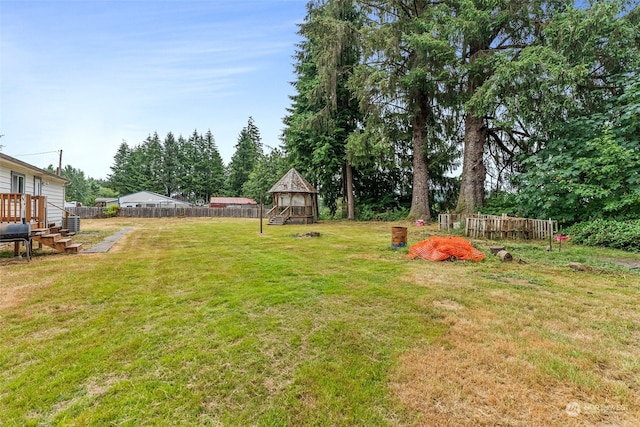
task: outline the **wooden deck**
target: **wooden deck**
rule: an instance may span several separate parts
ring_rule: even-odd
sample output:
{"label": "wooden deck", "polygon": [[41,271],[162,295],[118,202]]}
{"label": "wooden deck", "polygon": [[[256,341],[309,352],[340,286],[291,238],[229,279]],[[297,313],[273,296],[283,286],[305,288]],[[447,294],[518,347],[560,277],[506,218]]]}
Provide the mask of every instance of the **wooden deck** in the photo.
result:
{"label": "wooden deck", "polygon": [[310,206],[285,206],[287,207],[274,206],[271,210],[267,212],[267,216],[269,219],[268,225],[284,225],[288,223],[299,224],[310,224],[315,222],[315,216],[313,213],[313,208]]}

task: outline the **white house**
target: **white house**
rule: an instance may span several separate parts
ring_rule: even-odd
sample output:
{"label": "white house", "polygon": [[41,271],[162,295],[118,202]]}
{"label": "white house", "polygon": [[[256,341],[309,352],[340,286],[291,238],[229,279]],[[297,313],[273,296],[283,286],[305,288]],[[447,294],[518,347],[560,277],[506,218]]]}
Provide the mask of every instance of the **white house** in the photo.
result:
{"label": "white house", "polygon": [[99,197],[95,198],[95,206],[98,207],[103,207],[118,206],[118,198],[110,198]]}
{"label": "white house", "polygon": [[119,197],[118,200],[119,207],[154,207],[173,208],[190,207],[189,203],[180,201],[163,195],[148,191],[142,191]]}
{"label": "white house", "polygon": [[[56,175],[20,160],[2,153],[0,153],[0,193],[4,207],[5,199],[8,207],[8,199],[6,195],[11,194],[18,194],[36,196],[46,196],[46,201],[44,204],[45,216],[47,224],[60,224],[64,215],[65,185],[69,183],[67,179]],[[4,218],[0,218],[0,221],[4,221]]]}

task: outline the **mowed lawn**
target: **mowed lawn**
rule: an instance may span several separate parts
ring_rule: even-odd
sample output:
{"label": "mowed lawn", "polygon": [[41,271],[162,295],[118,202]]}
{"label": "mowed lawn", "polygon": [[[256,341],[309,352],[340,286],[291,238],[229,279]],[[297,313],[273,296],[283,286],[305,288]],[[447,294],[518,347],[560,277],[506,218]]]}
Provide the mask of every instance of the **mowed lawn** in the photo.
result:
{"label": "mowed lawn", "polygon": [[[30,262],[0,257],[0,425],[119,425],[330,426],[551,425],[640,425],[640,271],[617,265],[640,263],[640,255],[563,245],[562,251],[545,252],[546,242],[503,242],[519,262],[504,263],[491,255],[481,263],[448,262],[438,263],[405,258],[407,251],[390,249],[391,225],[408,225],[410,244],[438,233],[437,229],[410,224],[329,222],[304,226],[265,227],[261,235],[258,220],[219,219],[83,220],[77,240],[95,244],[96,238],[129,226],[133,229],[109,253],[68,255],[39,254]],[[576,271],[565,266],[572,260],[592,266],[590,271]],[[490,242],[474,241],[487,254]],[[320,237],[298,237],[312,231],[321,233]]]}

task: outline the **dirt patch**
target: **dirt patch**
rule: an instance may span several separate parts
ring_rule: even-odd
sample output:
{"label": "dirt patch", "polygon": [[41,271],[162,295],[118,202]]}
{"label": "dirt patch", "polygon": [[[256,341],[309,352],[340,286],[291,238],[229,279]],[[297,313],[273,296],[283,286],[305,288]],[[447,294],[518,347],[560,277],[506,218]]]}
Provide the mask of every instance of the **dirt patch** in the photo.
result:
{"label": "dirt patch", "polygon": [[640,270],[640,256],[635,257],[626,258],[620,258],[602,257],[598,259],[601,261],[617,265],[621,267],[630,269],[635,270]]}
{"label": "dirt patch", "polygon": [[618,261],[614,261],[617,265],[630,269],[640,269],[640,261],[637,262],[624,260],[616,260]]}
{"label": "dirt patch", "polygon": [[303,233],[295,235],[292,237],[301,238],[308,238],[321,237],[321,233],[319,232],[309,232],[307,233]]}
{"label": "dirt patch", "polygon": [[32,293],[38,289],[44,288],[49,286],[54,282],[50,281],[44,281],[37,283],[24,283],[25,277],[15,277],[12,275],[3,273],[0,282],[0,309],[6,309],[16,307],[20,305],[27,300]]}

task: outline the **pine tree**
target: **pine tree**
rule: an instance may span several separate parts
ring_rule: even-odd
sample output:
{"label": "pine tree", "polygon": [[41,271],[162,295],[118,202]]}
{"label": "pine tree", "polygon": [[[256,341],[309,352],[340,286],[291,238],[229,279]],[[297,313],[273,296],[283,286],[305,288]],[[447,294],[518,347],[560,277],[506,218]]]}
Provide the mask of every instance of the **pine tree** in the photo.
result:
{"label": "pine tree", "polygon": [[[405,129],[411,141],[412,169],[412,182],[410,218],[431,219],[429,193],[433,161],[446,162],[445,169],[453,165],[452,159],[441,154],[453,152],[449,147],[454,141],[455,127],[442,118],[451,112],[450,87],[455,83],[452,71],[458,61],[455,48],[450,45],[437,24],[447,18],[447,2],[433,2],[425,0],[417,0],[410,2],[400,0],[388,1],[374,1],[360,2],[369,18],[363,41],[366,62],[359,69],[351,86],[359,87],[359,97],[367,106],[368,113],[363,134],[357,138],[359,151],[367,151],[360,146],[371,147],[368,151],[388,152],[396,143],[391,137],[398,134],[392,129]],[[389,121],[397,122],[389,126]]]}
{"label": "pine tree", "polygon": [[116,191],[119,194],[123,195],[129,193],[132,187],[131,176],[131,157],[132,151],[125,140],[120,145],[114,157],[114,163],[110,168],[112,172],[108,177],[109,183],[109,187]]}
{"label": "pine tree", "polygon": [[232,157],[228,168],[227,187],[227,193],[231,196],[241,196],[243,187],[255,165],[261,152],[261,145],[258,128],[255,125],[252,118],[249,118],[247,126],[243,128],[238,137],[238,141],[235,147],[235,151]]}
{"label": "pine tree", "polygon": [[164,195],[170,197],[174,195],[180,190],[180,184],[179,180],[182,172],[181,163],[181,151],[180,143],[175,138],[173,134],[170,131],[165,138],[163,143],[162,164],[160,179],[163,189]]}
{"label": "pine tree", "polygon": [[355,219],[355,206],[352,164],[347,157],[347,144],[349,136],[357,129],[363,119],[356,97],[348,87],[347,82],[360,58],[358,43],[358,30],[361,17],[351,0],[336,0],[324,2],[309,2],[306,20],[301,24],[299,34],[307,39],[298,46],[296,70],[299,79],[295,84],[298,94],[292,98],[293,105],[285,122],[286,128],[284,133],[285,147],[298,169],[307,175],[310,180],[316,182],[321,197],[333,216],[336,212],[338,198],[346,198],[348,202],[348,219]]}

